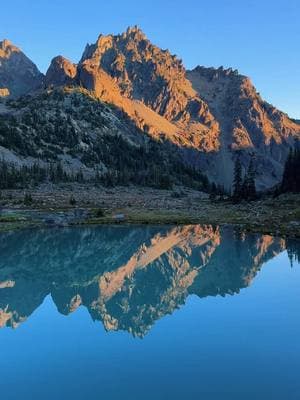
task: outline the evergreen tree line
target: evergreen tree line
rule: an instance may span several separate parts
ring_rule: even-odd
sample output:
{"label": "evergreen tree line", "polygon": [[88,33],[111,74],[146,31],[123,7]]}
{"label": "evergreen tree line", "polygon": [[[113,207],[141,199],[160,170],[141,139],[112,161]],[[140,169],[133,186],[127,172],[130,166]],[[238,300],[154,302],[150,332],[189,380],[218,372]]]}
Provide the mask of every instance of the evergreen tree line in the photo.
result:
{"label": "evergreen tree line", "polygon": [[210,191],[211,186],[206,176],[197,169],[183,162],[176,148],[167,142],[163,144],[149,138],[146,142],[139,146],[133,145],[126,140],[120,135],[103,135],[81,156],[81,161],[87,166],[92,168],[96,165],[102,163],[108,168],[108,172],[104,175],[100,174],[98,175],[100,182],[103,181],[105,185],[112,186],[122,184],[130,184],[167,189],[171,188],[173,184],[181,184],[185,186],[206,191]]}
{"label": "evergreen tree line", "polygon": [[290,260],[291,266],[293,266],[295,262],[298,263],[300,263],[300,243],[298,239],[291,238],[287,238],[286,241],[286,243],[287,253]]}
{"label": "evergreen tree line", "polygon": [[[36,165],[19,167],[3,162],[0,166],[0,188],[24,188],[44,182],[88,182],[105,186],[130,185],[148,186],[163,189],[170,189],[174,185],[180,185],[217,194],[223,194],[224,189],[211,184],[202,172],[183,161],[182,157],[175,145],[166,141],[156,140],[139,131],[127,115],[119,110],[95,100],[80,92],[70,93],[61,90],[42,94],[36,98],[26,97],[8,102],[10,106],[20,111],[17,116],[0,116],[0,145],[24,157],[31,157],[37,160]],[[66,173],[59,161],[62,156],[68,156],[78,160],[91,171],[96,173],[91,177],[87,177],[81,170],[76,174]],[[107,114],[112,113],[118,117],[120,121],[114,128],[108,121]],[[117,134],[124,128],[128,134]],[[49,167],[42,166],[42,161],[48,163]],[[103,173],[104,168],[108,171]]]}
{"label": "evergreen tree line", "polygon": [[31,166],[24,166],[18,167],[14,164],[2,160],[0,163],[0,189],[6,189],[25,188],[29,186],[34,186],[46,182],[58,183],[59,182],[68,182],[81,181],[82,177],[82,173],[80,172],[76,174],[69,174],[65,171],[60,163],[51,164],[49,167],[43,167],[36,163]]}
{"label": "evergreen tree line", "polygon": [[221,199],[224,196],[230,196],[230,193],[226,189],[224,185],[212,183],[208,185],[210,186],[209,187],[210,199],[213,200],[217,197],[215,196],[220,196]]}
{"label": "evergreen tree line", "polygon": [[234,170],[234,174],[232,192],[232,198],[234,202],[239,202],[244,200],[247,201],[256,200],[257,196],[255,181],[256,172],[255,169],[254,158],[252,157],[249,164],[248,169],[243,177],[242,165],[239,156],[235,161]]}
{"label": "evergreen tree line", "polygon": [[142,186],[148,186],[163,189],[171,189],[174,183],[181,183],[188,187],[210,191],[211,186],[207,178],[198,171],[190,167],[183,164],[174,165],[173,171],[169,165],[150,164],[140,170],[133,168],[127,168],[126,164],[122,168],[122,162],[119,169],[109,170],[104,173],[100,173],[100,171],[96,171],[95,175],[91,177],[86,178],[81,170],[73,174],[65,171],[60,162],[52,163],[48,166],[42,166],[36,163],[31,166],[24,166],[18,167],[14,164],[2,160],[0,163],[0,189],[8,189],[25,188],[48,182],[55,183],[65,183],[70,182],[89,183],[109,187],[132,184]]}
{"label": "evergreen tree line", "polygon": [[291,192],[294,193],[300,193],[300,151],[299,146],[298,148],[291,150],[287,159],[285,163],[283,175],[280,190],[281,193]]}

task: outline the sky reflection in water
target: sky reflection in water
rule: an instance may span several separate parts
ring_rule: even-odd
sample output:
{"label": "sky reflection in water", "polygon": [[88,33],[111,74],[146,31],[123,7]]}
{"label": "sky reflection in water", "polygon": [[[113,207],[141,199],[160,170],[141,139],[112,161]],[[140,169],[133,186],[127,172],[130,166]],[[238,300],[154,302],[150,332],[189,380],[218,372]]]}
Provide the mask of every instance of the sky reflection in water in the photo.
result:
{"label": "sky reflection in water", "polygon": [[65,398],[146,399],[194,398],[217,399],[300,399],[298,376],[300,354],[299,291],[300,275],[298,261],[300,245],[298,241],[242,233],[234,229],[208,226],[150,227],[108,227],[22,231],[0,235],[0,339],[2,346],[0,366],[1,392],[5,399],[61,399]]}

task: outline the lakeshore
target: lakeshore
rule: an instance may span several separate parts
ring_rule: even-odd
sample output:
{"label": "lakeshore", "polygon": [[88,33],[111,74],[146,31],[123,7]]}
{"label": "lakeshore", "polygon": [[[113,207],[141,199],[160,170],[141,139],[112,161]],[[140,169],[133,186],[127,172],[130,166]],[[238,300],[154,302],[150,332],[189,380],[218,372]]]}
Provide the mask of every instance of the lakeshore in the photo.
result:
{"label": "lakeshore", "polygon": [[45,185],[31,190],[5,190],[1,192],[0,205],[1,209],[0,220],[0,231],[4,231],[32,227],[90,225],[105,224],[163,224],[182,225],[186,224],[237,225],[244,231],[265,233],[277,236],[283,236],[300,237],[300,196],[291,194],[282,195],[275,198],[270,196],[257,201],[234,204],[230,201],[222,198],[211,199],[207,194],[184,188],[176,188],[172,190],[157,190],[149,188],[124,187],[106,188],[98,188],[80,185],[49,186]]}

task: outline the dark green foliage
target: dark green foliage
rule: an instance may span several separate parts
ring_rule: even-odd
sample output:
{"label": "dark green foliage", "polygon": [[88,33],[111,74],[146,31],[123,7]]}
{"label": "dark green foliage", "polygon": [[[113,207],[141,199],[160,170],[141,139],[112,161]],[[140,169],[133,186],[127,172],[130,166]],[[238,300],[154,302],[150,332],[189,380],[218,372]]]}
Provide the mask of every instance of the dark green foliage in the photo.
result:
{"label": "dark green foliage", "polygon": [[66,182],[71,179],[70,178],[66,172],[64,170],[60,162],[55,164],[50,164],[49,170],[48,172],[49,180],[54,183],[65,182]]}
{"label": "dark green foliage", "polygon": [[80,173],[75,175],[66,173],[60,163],[49,164],[51,165],[48,167],[42,167],[36,163],[31,166],[23,166],[19,168],[15,165],[4,161],[0,161],[0,189],[6,189],[23,188],[32,187],[45,182],[59,183],[60,182],[78,182],[81,177]]}
{"label": "dark green foliage", "polygon": [[[144,132],[137,129],[135,125],[126,114],[115,108],[107,105],[79,91],[65,92],[61,90],[54,90],[35,97],[26,96],[18,100],[9,102],[10,107],[18,111],[16,117],[0,116],[0,145],[24,157],[30,156],[44,163],[37,161],[36,167],[23,167],[19,169],[12,165],[0,165],[0,188],[26,187],[43,182],[51,182],[55,183],[75,181],[83,183],[87,181],[96,184],[100,184],[108,187],[119,185],[134,185],[149,186],[161,189],[170,189],[175,185],[181,185],[205,191],[210,191],[211,186],[207,178],[201,172],[183,162],[182,158],[175,146],[167,141],[159,140],[154,140]],[[63,165],[58,161],[62,158],[66,159],[71,158],[80,160],[83,165],[89,169],[88,179],[81,170],[73,174],[65,171]],[[41,164],[49,166],[41,168]]]}
{"label": "dark green foliage", "polygon": [[240,160],[240,158],[238,157],[235,162],[234,171],[233,188],[233,192],[232,196],[235,201],[240,201],[242,197],[242,166]]}
{"label": "dark green foliage", "polygon": [[254,161],[253,157],[252,157],[246,174],[243,182],[241,194],[242,194],[242,198],[246,200],[255,200],[257,196],[256,192],[255,179],[255,170]]}
{"label": "dark green foliage", "polygon": [[23,187],[33,186],[37,184],[45,181],[47,177],[47,169],[43,168],[36,164],[32,166],[22,166],[21,168],[17,168],[14,164],[8,163],[4,161],[0,161],[0,189],[25,188]]}
{"label": "dark green foliage", "polygon": [[288,237],[286,240],[287,253],[290,260],[291,266],[293,267],[294,262],[300,263],[300,243],[299,239],[296,239]]}
{"label": "dark green foliage", "polygon": [[70,205],[72,205],[72,206],[76,205],[76,198],[75,200],[74,196],[71,196],[69,200]]}
{"label": "dark green foliage", "polygon": [[96,210],[95,214],[96,218],[101,218],[105,216],[105,213],[103,209],[100,208]]}
{"label": "dark green foliage", "polygon": [[299,145],[293,150],[291,150],[285,164],[280,191],[282,193],[291,192],[296,193],[300,193],[300,152]]}
{"label": "dark green foliage", "polygon": [[217,197],[219,200],[223,199],[223,196],[227,196],[228,194],[228,193],[223,185],[217,185],[214,183],[213,183],[209,185],[209,189],[208,191],[210,194],[210,200],[215,200]]}
{"label": "dark green foliage", "polygon": [[174,184],[181,184],[199,189],[209,190],[209,183],[206,177],[199,171],[183,163],[178,155],[177,150],[173,148],[171,144],[166,143],[163,145],[149,138],[144,146],[140,145],[134,145],[130,143],[120,135],[101,135],[91,149],[85,152],[81,160],[84,164],[91,167],[96,164],[102,163],[110,169],[106,173],[101,175],[97,173],[99,183],[108,186],[133,184],[135,185],[150,186],[162,189],[171,189]]}
{"label": "dark green foliage", "polygon": [[33,200],[31,195],[30,193],[26,193],[24,197],[24,204],[28,206],[32,204]]}
{"label": "dark green foliage", "polygon": [[242,177],[242,166],[239,157],[236,160],[235,164],[234,173],[232,197],[233,201],[237,203],[244,200],[247,201],[251,201],[256,199],[257,195],[255,181],[255,174],[256,176],[254,157],[252,156],[247,170],[243,180]]}

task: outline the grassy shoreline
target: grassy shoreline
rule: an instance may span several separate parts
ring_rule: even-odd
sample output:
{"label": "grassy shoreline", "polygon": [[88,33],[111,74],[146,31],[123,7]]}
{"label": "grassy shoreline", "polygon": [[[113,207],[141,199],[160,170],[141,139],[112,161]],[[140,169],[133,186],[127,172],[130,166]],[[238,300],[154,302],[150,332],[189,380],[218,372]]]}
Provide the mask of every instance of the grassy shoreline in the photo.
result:
{"label": "grassy shoreline", "polygon": [[[262,200],[248,203],[234,204],[228,201],[220,200],[212,201],[206,196],[190,190],[183,191],[178,195],[174,196],[174,192],[132,188],[128,189],[118,188],[107,190],[88,190],[84,191],[80,188],[69,190],[64,189],[63,191],[57,190],[46,193],[42,191],[31,192],[32,200],[31,204],[24,204],[25,191],[7,191],[2,194],[0,205],[2,209],[0,216],[0,232],[5,231],[33,227],[45,227],[49,225],[41,217],[37,218],[37,214],[43,214],[45,219],[59,219],[58,226],[66,226],[116,224],[166,224],[176,225],[193,224],[216,225],[235,225],[246,231],[256,232],[280,236],[300,237],[300,195],[283,195],[276,198],[269,197]],[[70,204],[70,198],[75,199],[75,204]],[[121,214],[122,218],[116,218]],[[79,213],[79,218],[75,217]]]}
{"label": "grassy shoreline", "polygon": [[[206,216],[200,215],[201,216],[191,215],[187,212],[175,213],[169,211],[151,212],[141,212],[138,210],[133,210],[124,214],[125,216],[124,220],[116,220],[114,213],[110,213],[102,217],[97,217],[92,215],[95,210],[88,210],[92,214],[88,218],[75,222],[71,222],[65,225],[66,226],[113,225],[111,224],[134,225],[190,225],[194,224],[211,225],[234,225],[239,227],[243,230],[250,232],[268,234],[276,236],[283,236],[300,237],[300,224],[282,220],[278,221],[272,220],[261,222],[257,220],[249,220],[249,218],[242,215],[231,213],[218,214]],[[9,231],[27,228],[44,228],[50,225],[30,218],[0,218],[0,232]],[[49,210],[49,215],[62,211],[60,210]],[[118,210],[119,214],[122,210]]]}

